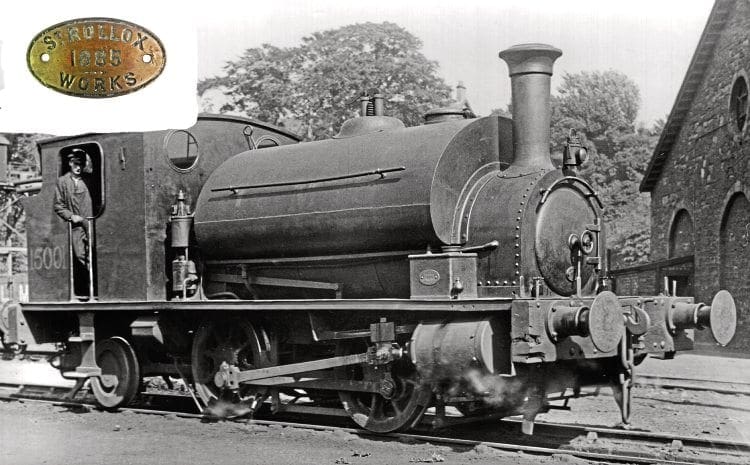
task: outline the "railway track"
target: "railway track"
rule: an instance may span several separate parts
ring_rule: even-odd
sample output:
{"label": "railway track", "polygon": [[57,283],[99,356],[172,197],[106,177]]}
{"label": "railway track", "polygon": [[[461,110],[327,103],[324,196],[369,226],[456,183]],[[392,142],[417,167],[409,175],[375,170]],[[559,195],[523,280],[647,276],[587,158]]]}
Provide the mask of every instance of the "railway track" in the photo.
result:
{"label": "railway track", "polygon": [[721,381],[705,379],[684,378],[639,374],[634,377],[634,385],[637,387],[655,387],[667,389],[678,389],[700,391],[709,391],[724,394],[733,394],[750,395],[750,383]]}
{"label": "railway track", "polygon": [[[342,417],[327,415],[316,416],[316,423],[309,423],[310,416],[303,417],[293,414],[276,414],[273,420],[264,418],[262,412],[259,419],[236,418],[230,420],[258,425],[351,433],[364,437],[390,438],[394,440],[431,443],[470,448],[479,446],[543,456],[566,454],[583,459],[609,463],[668,464],[745,464],[750,458],[750,444],[740,442],[642,431],[540,422],[536,424],[534,437],[520,434],[521,421],[516,419],[497,419],[452,417],[444,429],[436,431],[431,428],[433,418],[428,414],[423,423],[414,432],[381,434],[346,426]],[[82,392],[72,399],[60,400],[66,389],[48,386],[0,384],[0,401],[20,401],[43,402],[67,408],[90,409],[94,404],[92,395]],[[206,415],[199,413],[190,396],[165,393],[148,392],[141,396],[138,405],[123,410],[146,415],[169,415],[207,421]]]}
{"label": "railway track", "polygon": [[[632,383],[636,387],[653,387],[665,389],[678,389],[695,391],[714,392],[722,394],[750,395],[750,382],[724,381],[709,379],[686,378],[639,373],[637,372]],[[23,359],[6,352],[4,356],[3,360],[19,360],[25,363],[33,364],[38,363],[47,363],[43,360],[51,353],[42,351],[32,352],[27,351],[23,355]],[[0,382],[0,388],[4,384]]]}

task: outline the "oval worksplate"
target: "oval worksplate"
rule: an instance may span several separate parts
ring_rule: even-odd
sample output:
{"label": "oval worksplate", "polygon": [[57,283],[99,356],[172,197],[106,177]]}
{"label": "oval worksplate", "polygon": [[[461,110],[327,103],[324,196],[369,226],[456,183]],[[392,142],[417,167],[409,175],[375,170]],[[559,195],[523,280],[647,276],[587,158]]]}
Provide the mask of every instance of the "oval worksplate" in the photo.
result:
{"label": "oval worksplate", "polygon": [[150,31],[133,23],[116,19],[102,18],[83,18],[68,21],[49,27],[34,38],[28,49],[27,60],[30,71],[43,85],[62,93],[75,96],[93,98],[115,97],[138,90],[157,78],[163,70],[166,63],[166,56],[163,44],[157,36]]}

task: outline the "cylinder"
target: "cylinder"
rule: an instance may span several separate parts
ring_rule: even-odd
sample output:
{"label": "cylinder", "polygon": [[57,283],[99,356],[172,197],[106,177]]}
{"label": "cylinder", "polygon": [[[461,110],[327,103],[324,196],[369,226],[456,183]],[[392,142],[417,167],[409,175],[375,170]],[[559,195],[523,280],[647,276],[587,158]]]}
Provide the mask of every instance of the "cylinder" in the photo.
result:
{"label": "cylinder", "polygon": [[410,357],[423,379],[436,382],[459,379],[468,375],[473,370],[482,375],[510,374],[509,342],[506,335],[508,330],[503,330],[501,322],[493,317],[480,320],[425,322],[419,324],[412,336],[410,347]]}
{"label": "cylinder", "polygon": [[500,52],[499,56],[507,63],[511,79],[513,116],[514,164],[521,167],[554,168],[550,156],[550,84],[554,61],[562,54],[561,50],[546,44],[521,44]]}

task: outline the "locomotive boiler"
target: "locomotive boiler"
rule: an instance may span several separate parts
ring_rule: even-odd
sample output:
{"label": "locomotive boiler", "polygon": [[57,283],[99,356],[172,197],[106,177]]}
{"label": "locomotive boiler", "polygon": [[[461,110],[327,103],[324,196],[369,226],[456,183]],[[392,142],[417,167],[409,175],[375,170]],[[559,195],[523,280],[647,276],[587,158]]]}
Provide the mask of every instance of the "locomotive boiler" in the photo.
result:
{"label": "locomotive boiler", "polygon": [[[601,205],[591,186],[568,170],[553,169],[549,147],[549,85],[553,61],[560,53],[557,49],[520,47],[502,54],[509,61],[514,91],[515,124],[506,118],[464,119],[405,129],[399,120],[377,114],[348,121],[336,138],[312,144],[297,144],[259,152],[246,152],[235,156],[218,168],[207,181],[196,204],[195,229],[199,249],[211,266],[252,259],[244,265],[256,275],[340,283],[344,298],[408,297],[461,298],[511,296],[515,293],[552,292],[565,297],[575,293],[577,280],[588,285],[594,272],[602,269]],[[464,263],[471,268],[442,275],[433,273],[411,286],[409,263],[440,262],[436,254],[449,258],[444,263]],[[257,288],[261,298],[272,290]],[[533,60],[526,58],[531,49],[536,51]],[[409,254],[427,256],[405,260]]]}
{"label": "locomotive boiler", "polygon": [[[500,52],[511,76],[513,117],[466,118],[459,112],[447,112],[444,121],[409,128],[384,113],[381,95],[362,97],[362,116],[347,121],[332,140],[296,144],[288,139],[264,149],[245,127],[249,151],[219,151],[199,176],[186,167],[159,171],[165,177],[157,182],[149,161],[143,161],[145,228],[135,228],[131,234],[145,234],[146,256],[138,256],[145,276],[137,298],[123,298],[124,283],[101,272],[93,274],[97,291],[83,299],[50,299],[48,294],[9,310],[26,318],[36,340],[62,342],[62,350],[55,362],[64,375],[90,381],[100,404],[113,409],[133,399],[143,375],[183,376],[205,405],[220,400],[243,403],[253,412],[269,402],[273,411],[321,412],[338,401],[357,424],[377,432],[413,427],[428,407],[435,407],[438,424],[450,404],[465,414],[524,414],[524,431],[531,432],[535,415],[549,407],[551,394],[564,399],[588,385],[611,385],[626,424],[630,415],[630,386],[635,365],[650,353],[667,356],[692,347],[693,329],[709,328],[719,344],[728,344],[734,333],[736,312],[732,296],[721,290],[710,306],[666,293],[655,296],[616,296],[609,287],[603,253],[606,248],[601,202],[593,188],[575,172],[587,156],[577,137],[568,138],[562,168],[555,167],[550,158],[550,76],[561,51],[548,45],[525,44]],[[128,219],[104,213],[97,220],[97,228],[122,228]],[[100,183],[109,208],[123,200],[106,193],[110,183]],[[99,247],[94,247],[101,271],[110,251]],[[61,151],[81,141],[64,141]]]}

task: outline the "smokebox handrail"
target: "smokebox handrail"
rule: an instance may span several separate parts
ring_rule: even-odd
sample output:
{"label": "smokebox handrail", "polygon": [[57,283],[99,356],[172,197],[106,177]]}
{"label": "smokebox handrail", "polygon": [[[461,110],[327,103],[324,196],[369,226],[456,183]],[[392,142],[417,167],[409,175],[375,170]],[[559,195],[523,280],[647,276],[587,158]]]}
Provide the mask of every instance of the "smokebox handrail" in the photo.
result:
{"label": "smokebox handrail", "polygon": [[586,195],[586,199],[591,198],[595,199],[599,207],[603,209],[604,207],[596,191],[589,183],[582,179],[574,176],[567,176],[556,180],[549,188],[542,190],[542,197],[539,203],[540,206],[545,203],[550,193],[561,184],[569,183],[570,184],[578,183],[586,187],[590,193]]}
{"label": "smokebox handrail", "polygon": [[382,180],[387,173],[403,171],[407,168],[403,166],[383,169],[378,168],[370,171],[346,175],[298,181],[281,182],[238,186],[231,186],[216,188],[212,188],[210,192],[219,192],[230,191],[235,194],[238,190],[288,186],[300,185],[334,181],[374,175],[379,175]]}

